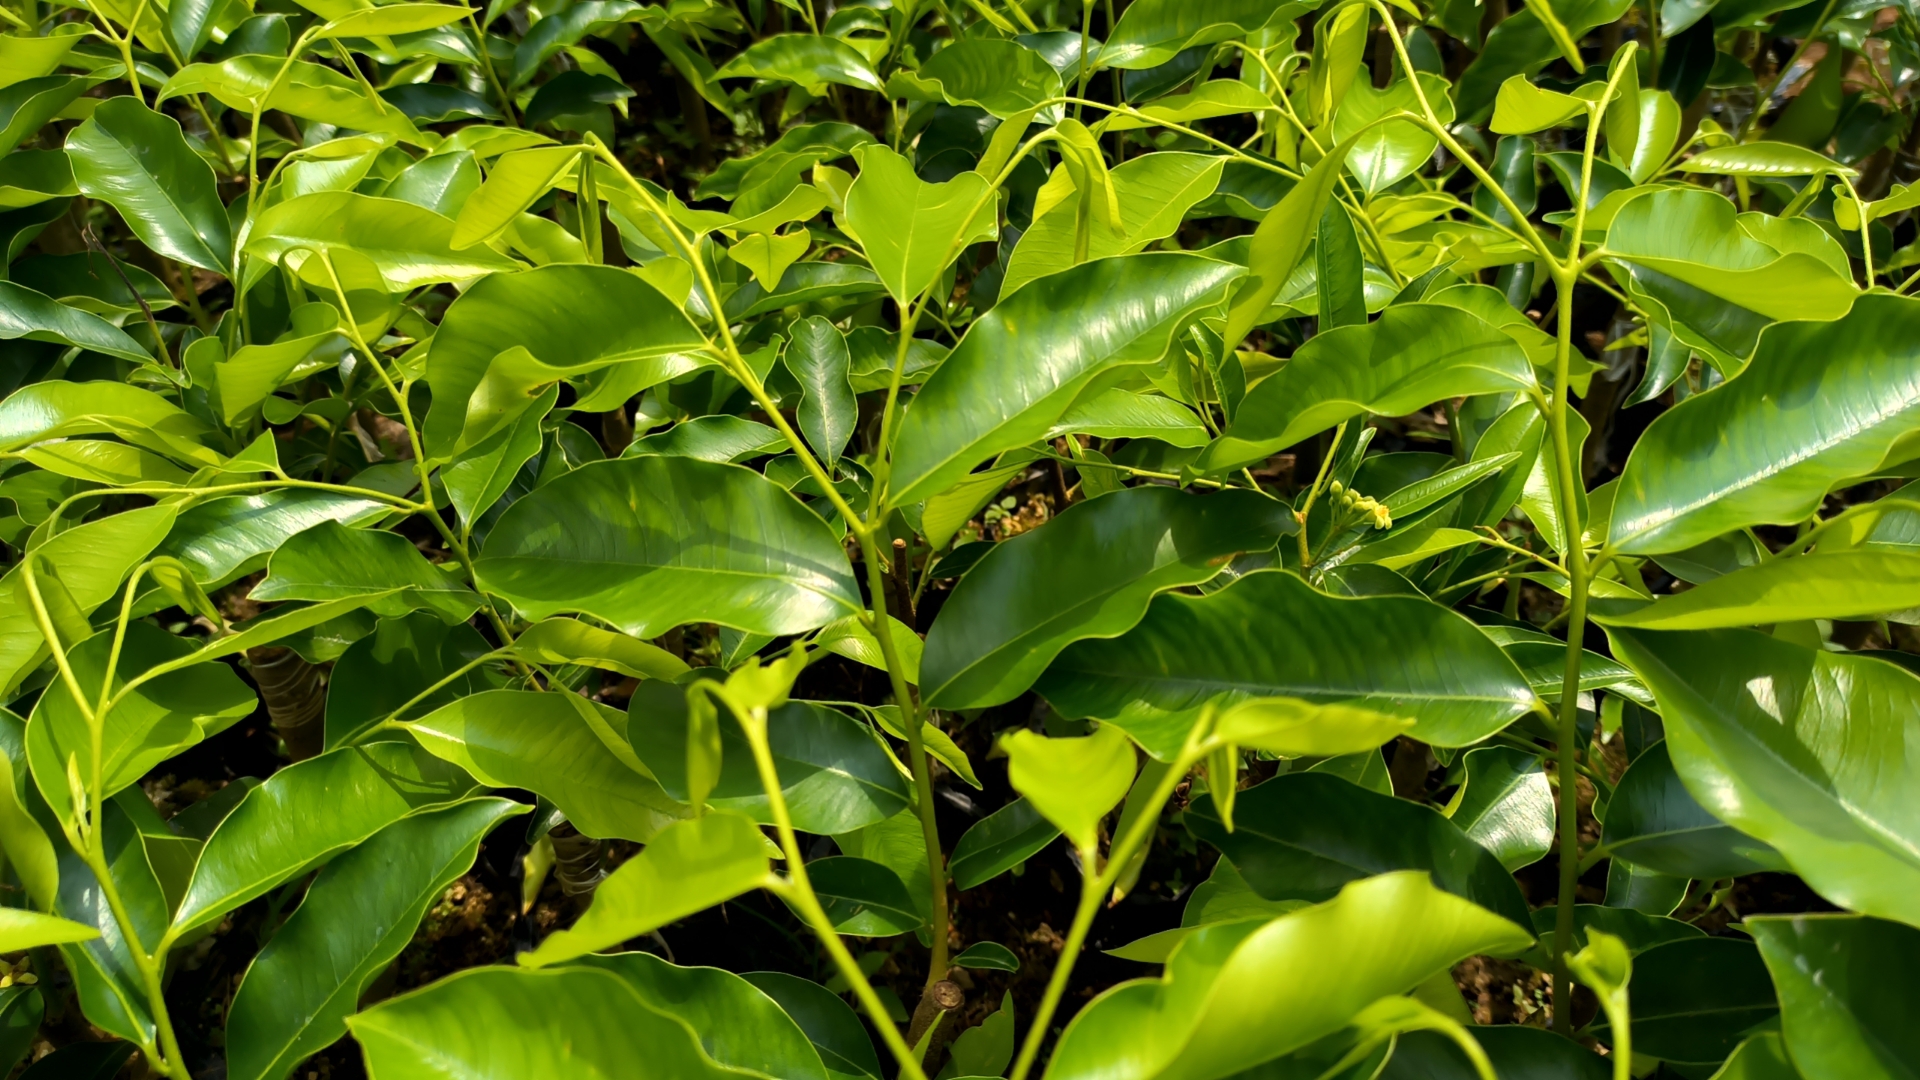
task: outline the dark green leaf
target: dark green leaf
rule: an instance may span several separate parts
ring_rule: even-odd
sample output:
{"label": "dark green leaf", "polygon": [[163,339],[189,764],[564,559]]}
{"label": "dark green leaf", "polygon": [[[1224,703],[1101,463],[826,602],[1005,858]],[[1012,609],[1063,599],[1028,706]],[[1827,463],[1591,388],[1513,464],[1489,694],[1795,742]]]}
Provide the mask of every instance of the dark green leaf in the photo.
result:
{"label": "dark green leaf", "polygon": [[1780,998],[1782,1029],[1788,1053],[1807,1077],[1856,1077],[1866,1080],[1908,1080],[1920,1074],[1920,1033],[1910,1021],[1920,1007],[1920,929],[1870,918],[1836,914],[1753,917],[1743,924],[1755,938]]}
{"label": "dark green leaf", "polygon": [[962,890],[971,889],[1026,861],[1061,834],[1025,798],[1019,798],[970,827],[954,848],[948,869],[956,885]]}
{"label": "dark green leaf", "polygon": [[1710,880],[1784,868],[1776,851],[1715,819],[1687,792],[1674,768],[1664,740],[1641,754],[1628,768],[1608,803],[1602,845],[1616,857],[1669,875]]}
{"label": "dark green leaf", "polygon": [[[1725,1059],[1749,1031],[1779,1014],[1774,989],[1757,948],[1750,942],[1726,938],[1690,938],[1654,947],[1634,958],[1631,989],[1632,1041],[1634,1053],[1681,1064],[1714,1065]],[[1588,1030],[1611,1043],[1609,1027],[1604,1017]]]}

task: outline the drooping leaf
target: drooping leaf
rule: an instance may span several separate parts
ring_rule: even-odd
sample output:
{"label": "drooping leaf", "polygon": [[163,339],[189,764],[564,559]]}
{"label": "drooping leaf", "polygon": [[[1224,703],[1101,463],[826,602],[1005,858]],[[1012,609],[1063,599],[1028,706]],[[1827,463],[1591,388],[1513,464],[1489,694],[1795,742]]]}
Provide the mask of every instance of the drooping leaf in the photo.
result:
{"label": "drooping leaf", "polygon": [[913,503],[951,487],[979,462],[1042,437],[1075,402],[1102,388],[1102,376],[1156,363],[1168,353],[1178,333],[1203,310],[1219,304],[1242,269],[1185,253],[1146,253],[1094,261],[1035,282],[977,321],[915,398],[900,427],[893,466],[890,501],[894,506]]}
{"label": "drooping leaf", "polygon": [[463,769],[488,786],[530,789],[558,806],[581,833],[594,838],[617,837],[645,842],[671,821],[681,809],[639,765],[625,741],[626,715],[568,692],[491,690],[458,699],[421,718],[400,725],[432,754]]}
{"label": "drooping leaf", "polygon": [[1526,903],[1498,858],[1433,809],[1365,790],[1342,779],[1321,773],[1287,773],[1241,792],[1235,803],[1233,831],[1227,832],[1211,795],[1195,802],[1186,816],[1189,829],[1229,857],[1255,892],[1267,899],[1325,900],[1355,878],[1397,870],[1430,871],[1435,885],[1522,925],[1528,925]]}
{"label": "drooping leaf", "polygon": [[1345,703],[1417,720],[1408,735],[1439,746],[1471,745],[1532,708],[1533,694],[1513,662],[1466,620],[1424,599],[1394,596],[1347,599],[1322,594],[1290,573],[1252,573],[1207,596],[1161,595],[1134,629],[1115,639],[1081,641],[1064,650],[1038,682],[1037,689],[1065,714],[1096,717],[1122,727],[1156,757],[1171,761],[1204,705],[1262,697],[1296,697],[1312,702]]}
{"label": "drooping leaf", "polygon": [[[387,133],[411,142],[421,142],[423,138],[405,114],[376,95],[365,92],[355,80],[321,64],[275,56],[245,54],[232,56],[217,63],[189,63],[175,72],[160,89],[155,104],[185,94],[206,94],[244,115],[253,111],[272,109],[310,120],[356,130]],[[255,220],[255,235],[259,234],[261,220]]]}
{"label": "drooping leaf", "polygon": [[[229,911],[360,842],[415,811],[458,800],[472,788],[472,779],[403,742],[385,742],[336,750],[283,769],[252,790],[208,838],[184,898],[174,917],[173,937],[217,921]],[[328,813],[307,813],[308,808],[324,805],[333,808]]]}
{"label": "drooping leaf", "polygon": [[1852,910],[1919,926],[1920,816],[1907,794],[1914,781],[1912,760],[1890,749],[1913,741],[1920,714],[1920,678],[1892,664],[1863,656],[1812,650],[1752,631],[1730,630],[1671,633],[1621,629],[1611,632],[1616,652],[1638,670],[1659,701],[1674,766],[1687,789],[1715,818],[1773,847],[1815,891]]}
{"label": "drooping leaf", "polygon": [[635,638],[652,638],[684,622],[709,621],[753,633],[773,635],[806,631],[863,608],[843,550],[827,524],[776,484],[745,468],[678,457],[635,457],[593,464],[563,475],[514,503],[494,528],[475,569],[482,586],[536,619],[564,612],[585,612],[607,620]]}
{"label": "drooping leaf", "polygon": [[484,798],[423,812],[396,821],[323,869],[293,912],[249,968],[229,1007],[226,1034],[228,1075],[249,1080],[278,1080],[300,1061],[340,1038],[363,990],[405,947],[429,907],[471,866],[486,833],[527,806],[504,799]]}
{"label": "drooping leaf", "polygon": [[372,197],[349,191],[330,191],[301,196],[265,209],[255,221],[244,246],[247,253],[269,262],[284,262],[328,296],[331,284],[319,256],[343,251],[371,263],[388,292],[402,292],[428,285],[518,269],[520,264],[483,246],[457,251],[451,244],[454,222],[424,207],[397,199]]}
{"label": "drooping leaf", "polygon": [[1153,596],[1170,588],[1197,584],[1213,577],[1231,555],[1270,549],[1291,521],[1283,505],[1247,492],[1226,492],[1213,496],[1185,494],[1163,487],[1140,487],[1071,507],[1056,520],[995,547],[956,587],[929,631],[923,669],[928,702],[942,708],[976,708],[1008,701],[1026,689],[1062,649],[1076,640],[1122,634],[1140,620]]}
{"label": "drooping leaf", "polygon": [[1096,1076],[1145,1080],[1161,1076],[1227,1076],[1301,1047],[1342,1028],[1366,1006],[1386,995],[1404,993],[1467,955],[1523,949],[1532,939],[1525,931],[1471,903],[1432,887],[1424,873],[1401,871],[1351,882],[1334,900],[1273,919],[1218,924],[1195,933],[1172,955],[1163,978],[1125,982],[1107,991],[1079,1013],[1063,1033],[1045,1074],[1051,1080]]}
{"label": "drooping leaf", "polygon": [[1756,917],[1747,921],[1780,997],[1782,1033],[1788,1053],[1803,1075],[1814,1080],[1843,1077],[1907,1080],[1920,1065],[1920,1035],[1908,1021],[1920,999],[1920,929],[1866,917],[1837,914]]}
{"label": "drooping leaf", "polygon": [[642,853],[623,864],[597,887],[592,907],[570,928],[550,935],[535,950],[518,955],[522,967],[536,968],[558,964],[633,938],[766,883],[769,871],[763,837],[747,818],[716,811],[699,818],[678,822],[654,835]]}

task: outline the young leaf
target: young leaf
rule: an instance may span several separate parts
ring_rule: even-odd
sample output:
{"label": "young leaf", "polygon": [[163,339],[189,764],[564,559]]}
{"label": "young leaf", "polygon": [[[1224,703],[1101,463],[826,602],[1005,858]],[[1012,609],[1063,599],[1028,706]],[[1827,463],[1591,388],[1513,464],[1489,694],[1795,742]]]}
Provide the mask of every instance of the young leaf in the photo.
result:
{"label": "young leaf", "polygon": [[765,839],[748,819],[717,811],[693,820],[675,822],[652,837],[644,851],[619,867],[596,890],[593,906],[569,929],[553,933],[533,951],[520,953],[518,961],[523,968],[537,968],[559,964],[625,941],[767,883],[769,873]]}
{"label": "young leaf", "polygon": [[1136,771],[1132,744],[1118,728],[1102,725],[1090,736],[1074,738],[1048,738],[1023,729],[1002,737],[1000,744],[1009,756],[1009,782],[1049,821],[1053,823],[1083,854],[1097,852],[1097,829],[1102,818],[1124,797]]}
{"label": "young leaf", "polygon": [[917,178],[908,159],[874,143],[855,151],[861,170],[846,198],[846,211],[839,216],[843,226],[860,244],[891,295],[902,305],[910,304],[932,285],[951,261],[970,243],[994,238],[996,204],[986,181],[976,173],[966,172],[943,184],[931,184]]}

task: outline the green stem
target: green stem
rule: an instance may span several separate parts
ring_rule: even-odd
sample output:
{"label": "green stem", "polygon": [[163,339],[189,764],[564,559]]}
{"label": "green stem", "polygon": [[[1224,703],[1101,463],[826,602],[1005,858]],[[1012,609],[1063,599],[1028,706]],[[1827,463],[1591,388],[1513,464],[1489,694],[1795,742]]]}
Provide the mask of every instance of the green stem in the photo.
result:
{"label": "green stem", "polygon": [[1293,512],[1298,526],[1297,538],[1300,558],[1300,573],[1304,577],[1312,564],[1310,543],[1308,537],[1307,518],[1336,457],[1348,424],[1343,421],[1336,427],[1327,452],[1323,458],[1316,476],[1301,507]]}
{"label": "green stem", "polygon": [[[1083,0],[1083,18],[1080,32],[1077,87],[1076,98],[1084,99],[1091,72],[1087,53],[1090,37],[1090,26],[1095,4],[1094,0]],[[1078,121],[1082,114],[1082,105],[1076,101],[1074,117]]]}

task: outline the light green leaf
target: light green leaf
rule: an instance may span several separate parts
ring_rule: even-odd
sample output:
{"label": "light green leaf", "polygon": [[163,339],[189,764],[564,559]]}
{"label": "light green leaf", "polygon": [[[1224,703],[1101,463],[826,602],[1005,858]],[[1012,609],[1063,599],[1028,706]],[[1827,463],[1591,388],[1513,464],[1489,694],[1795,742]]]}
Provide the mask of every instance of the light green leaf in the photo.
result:
{"label": "light green leaf", "polygon": [[[87,615],[117,593],[126,577],[167,534],[176,514],[172,506],[153,506],[123,512],[77,526],[51,537],[34,549],[38,565],[56,568],[57,576],[81,615]],[[47,656],[47,645],[23,587],[18,564],[0,579],[0,688],[9,691]],[[24,391],[13,395],[0,409],[0,422],[9,417],[7,406],[27,395]]]}
{"label": "light green leaf", "polygon": [[1920,1066],[1920,1034],[1908,1020],[1920,1006],[1920,929],[1845,913],[1753,917],[1743,923],[1758,945],[1780,998],[1782,1037],[1793,1062],[1808,1080],[1911,1080]]}
{"label": "light green leaf", "polygon": [[1103,724],[1089,736],[1073,738],[1049,738],[1023,728],[1001,737],[999,743],[1009,756],[1008,782],[1083,853],[1096,853],[1098,823],[1127,794],[1136,766],[1133,747],[1121,729]]}
{"label": "light green leaf", "polygon": [[[1343,98],[1332,126],[1332,137],[1347,149],[1346,165],[1370,196],[1390,188],[1427,163],[1439,143],[1426,127],[1410,121],[1393,121],[1366,128],[1372,122],[1399,110],[1416,114],[1421,112],[1413,83],[1400,78],[1383,90],[1375,90],[1367,80],[1358,80]],[[1438,76],[1422,72],[1420,86],[1443,125],[1455,118],[1448,83]]]}
{"label": "light green leaf", "polygon": [[831,473],[852,435],[858,420],[858,407],[849,378],[850,358],[845,336],[825,318],[814,316],[794,324],[791,342],[783,355],[786,366],[802,386],[802,398],[796,413],[802,433]]}
{"label": "light green leaf", "polygon": [[483,247],[458,252],[450,245],[454,222],[416,204],[339,190],[302,196],[267,208],[255,221],[245,245],[246,252],[271,262],[281,262],[315,285],[322,295],[331,295],[331,283],[318,254],[348,251],[370,262],[389,292],[404,292],[427,285],[478,277],[495,271],[520,269],[520,264]]}
{"label": "light green leaf", "polygon": [[741,78],[762,78],[792,83],[811,96],[825,97],[827,83],[880,92],[885,92],[885,86],[866,58],[851,46],[835,38],[795,33],[774,35],[756,42],[732,58],[714,72],[714,79]]}
{"label": "light green leaf", "polygon": [[645,843],[683,810],[648,773],[637,770],[625,742],[627,716],[567,691],[553,692],[492,690],[460,698],[419,719],[401,724],[428,752],[469,772],[488,787],[529,789],[554,803],[580,832],[593,838],[621,838]]}
{"label": "light green leaf", "polygon": [[101,936],[98,929],[55,916],[18,908],[0,908],[0,947],[9,953],[46,946],[94,940]]}
{"label": "light green leaf", "polygon": [[1025,113],[1029,118],[1047,102],[1056,101],[1048,111],[1057,120],[1060,107],[1056,100],[1064,93],[1061,75],[1043,55],[1017,41],[976,37],[953,41],[935,53],[914,72],[897,72],[887,83],[886,94],[918,101],[943,101],[949,105],[978,107],[1006,121]]}
{"label": "light green leaf", "polygon": [[1095,57],[1095,66],[1139,70],[1156,67],[1169,61],[1184,49],[1248,37],[1262,28],[1288,22],[1313,7],[1304,3],[1285,3],[1274,0],[1214,0],[1202,5],[1173,0],[1139,0],[1123,9],[1122,16],[1109,35],[1109,40]]}
{"label": "light green leaf", "polygon": [[[1112,170],[1110,179],[1118,197],[1120,230],[1094,227],[1087,230],[1086,259],[1095,259],[1141,251],[1154,241],[1173,234],[1192,207],[1215,191],[1226,159],[1215,155],[1168,152],[1148,154],[1128,160]],[[1001,286],[1000,297],[1004,300],[1030,281],[1074,266],[1081,207],[1085,193],[1073,187],[1072,172],[1062,165],[1040,196],[1059,185],[1067,192],[1038,216],[1016,245]]]}
{"label": "light green leaf", "polygon": [[[176,96],[205,93],[244,115],[256,110],[277,110],[301,118],[359,131],[388,133],[412,144],[422,143],[422,136],[405,114],[376,95],[369,95],[356,80],[317,63],[274,56],[249,54],[230,57],[217,63],[189,63],[174,73],[157,94],[156,105]],[[261,222],[255,221],[254,234],[261,234]]]}
{"label": "light green leaf", "polygon": [[615,945],[769,883],[769,865],[763,836],[747,818],[716,811],[699,818],[675,823],[652,837],[643,852],[623,864],[597,887],[592,906],[571,928],[550,934],[537,949],[518,955],[522,967],[536,968],[558,964]]}
{"label": "light green leaf", "polygon": [[686,622],[709,621],[749,632],[776,635],[806,631],[863,608],[842,547],[828,525],[771,480],[744,468],[677,457],[638,457],[592,464],[559,477],[513,504],[492,531],[475,569],[482,586],[536,619],[577,610],[606,620],[636,638],[651,638]]}
{"label": "light green leaf", "polygon": [[645,952],[623,952],[582,957],[582,964],[618,974],[647,1007],[682,1021],[696,1034],[703,1050],[721,1065],[743,1075],[782,1080],[829,1080],[822,1064],[822,1051],[811,1045],[803,1023],[783,1010],[787,1002],[759,986],[759,975],[744,978],[714,967],[680,967]]}
{"label": "light green leaf", "polygon": [[[9,281],[0,281],[0,340],[27,339],[81,347],[139,364],[151,363],[153,359],[139,344],[113,324],[92,313],[62,304],[37,291]],[[73,383],[57,382],[43,385],[52,388],[69,388]]]}
{"label": "light green leaf", "polygon": [[1621,614],[1596,614],[1598,622],[1656,630],[1696,630],[1758,625],[1812,619],[1858,619],[1920,607],[1920,553],[1857,548],[1770,560],[1713,578],[1686,591]]}
{"label": "light green leaf", "polygon": [[1711,391],[1694,397],[1656,419],[1637,443],[1616,489],[1609,542],[1624,554],[1656,554],[1681,551],[1748,524],[1792,524],[1814,513],[1825,494],[1911,455],[1904,444],[1920,420],[1920,379],[1913,378],[1901,344],[1920,327],[1920,300],[1878,295],[1864,297],[1839,321],[1801,323],[1768,329],[1754,358],[1739,375]]}
{"label": "light green leaf", "polygon": [[1821,895],[1851,910],[1920,926],[1920,809],[1908,795],[1916,781],[1914,761],[1893,749],[1920,739],[1920,679],[1895,665],[1864,656],[1814,651],[1754,631],[1726,630],[1673,633],[1618,628],[1610,633],[1616,653],[1638,671],[1659,702],[1674,765],[1687,789],[1714,817],[1778,850],[1790,867]]}
{"label": "light green leaf", "polygon": [[862,169],[847,195],[841,224],[860,244],[891,295],[905,306],[933,285],[950,262],[969,244],[995,235],[995,201],[984,178],[968,171],[943,184],[931,184],[917,178],[909,160],[876,143],[855,150]]}
{"label": "light green leaf", "polygon": [[83,194],[113,205],[144,244],[159,255],[224,274],[231,273],[232,239],[228,215],[219,198],[212,169],[190,149],[176,120],[147,109],[135,98],[114,98],[104,103],[68,135],[66,145],[76,183]]}
{"label": "light green leaf", "polygon": [[1125,982],[1105,992],[1076,1016],[1062,1036],[1045,1073],[1048,1080],[1101,1076],[1117,1080],[1181,1079],[1228,1076],[1340,1031],[1358,1012],[1385,996],[1404,993],[1468,955],[1522,950],[1533,940],[1525,930],[1469,902],[1434,888],[1422,872],[1402,871],[1351,882],[1330,902],[1272,919],[1219,924],[1196,932],[1172,955],[1163,978]]}
{"label": "light green leaf", "polygon": [[474,9],[446,3],[397,3],[367,8],[334,18],[322,27],[315,36],[315,41],[339,38],[365,38],[408,34],[448,25],[476,13]]}
{"label": "light green leaf", "polygon": [[592,626],[578,620],[555,618],[538,623],[517,635],[512,647],[515,654],[540,664],[578,664],[602,668],[637,678],[673,680],[689,671],[685,662],[657,646],[633,637]]}
{"label": "light green leaf", "polygon": [[899,429],[889,502],[896,506],[917,502],[955,485],[979,462],[1042,437],[1076,402],[1105,388],[1103,376],[1160,363],[1182,330],[1205,310],[1221,304],[1231,283],[1244,272],[1238,267],[1183,253],[1144,253],[1089,262],[1033,283],[974,323],[958,346],[916,396]]}

